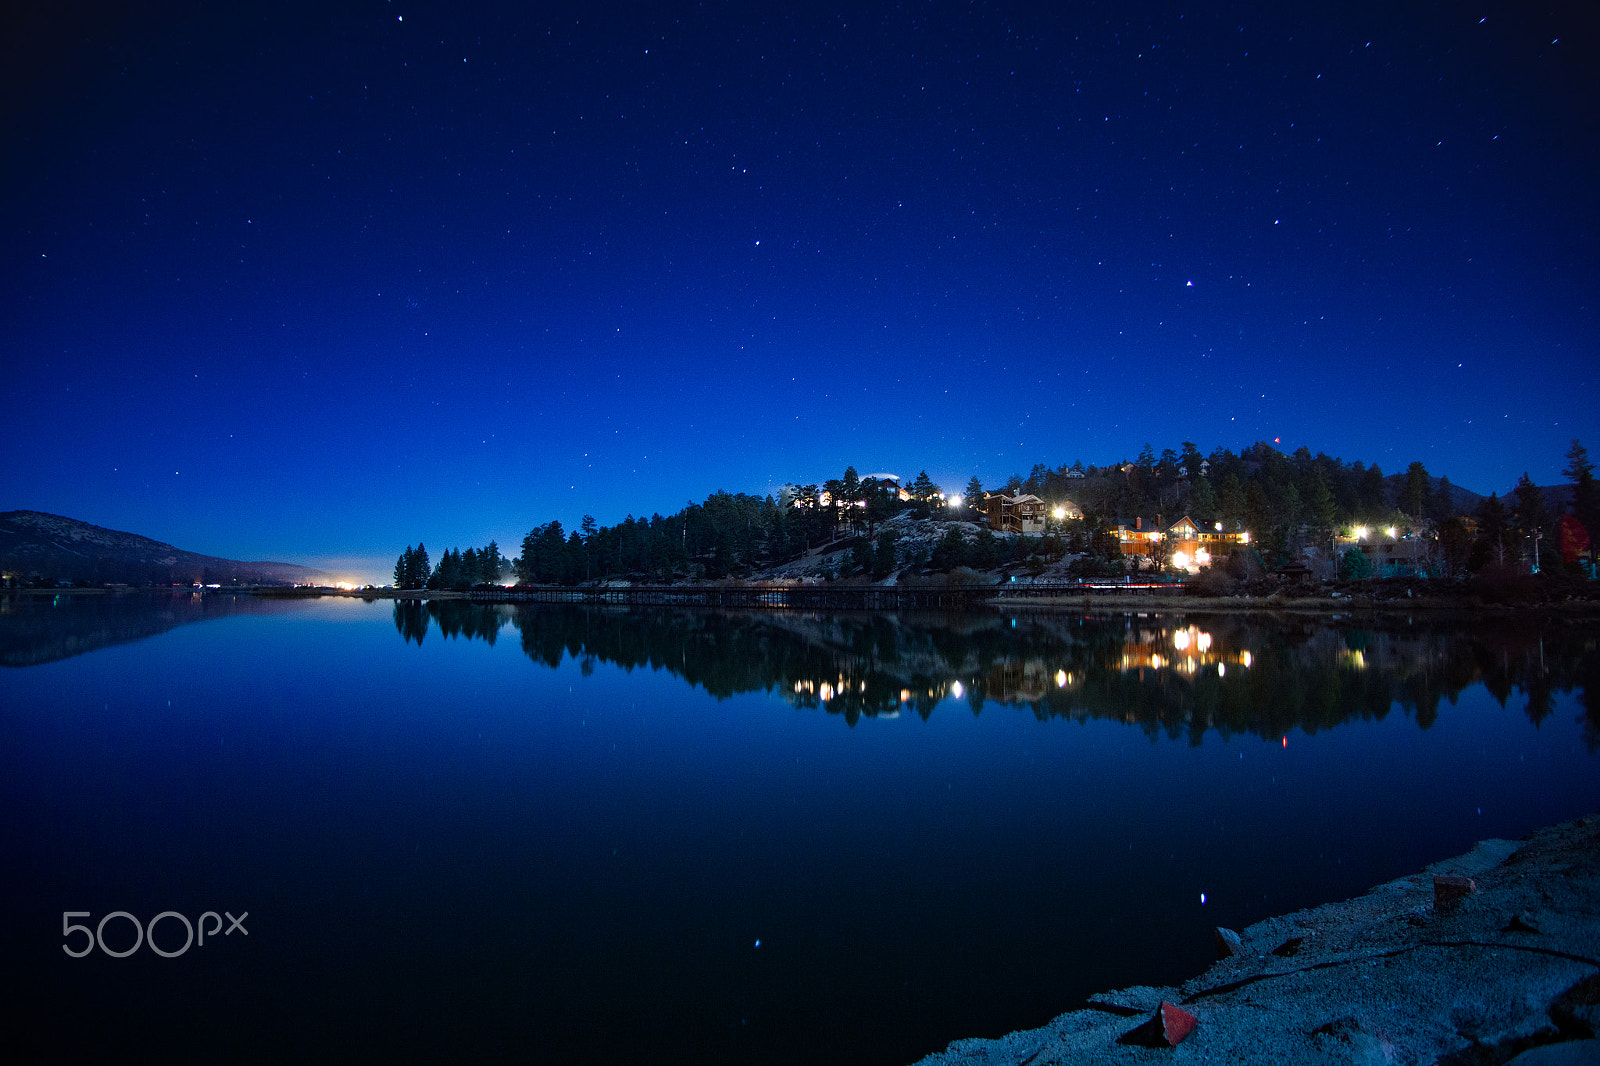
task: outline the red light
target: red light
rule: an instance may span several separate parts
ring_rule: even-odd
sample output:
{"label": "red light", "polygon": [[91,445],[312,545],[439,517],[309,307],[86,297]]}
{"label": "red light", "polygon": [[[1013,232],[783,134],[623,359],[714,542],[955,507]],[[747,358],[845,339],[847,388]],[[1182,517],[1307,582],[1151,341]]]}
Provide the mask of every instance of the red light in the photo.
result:
{"label": "red light", "polygon": [[1282,739],[1282,747],[1286,749],[1287,745],[1287,737],[1285,734]]}

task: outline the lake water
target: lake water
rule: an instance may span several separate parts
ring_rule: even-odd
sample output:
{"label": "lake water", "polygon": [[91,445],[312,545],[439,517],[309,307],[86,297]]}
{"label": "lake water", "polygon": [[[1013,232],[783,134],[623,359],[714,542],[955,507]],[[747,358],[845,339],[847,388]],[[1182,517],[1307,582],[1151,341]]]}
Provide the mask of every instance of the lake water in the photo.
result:
{"label": "lake water", "polygon": [[[324,599],[292,602],[186,596],[0,599],[0,796],[6,808],[3,949],[28,1051],[214,1059],[497,1059],[573,1063],[907,1063],[954,1040],[1040,1025],[1097,990],[1182,981],[1210,963],[1212,929],[1349,896],[1471,846],[1600,809],[1600,659],[1595,628],[1520,620],[1452,628],[1400,617],[1385,623],[1192,615],[977,614],[953,617],[677,612]],[[187,921],[207,934],[185,951]]]}

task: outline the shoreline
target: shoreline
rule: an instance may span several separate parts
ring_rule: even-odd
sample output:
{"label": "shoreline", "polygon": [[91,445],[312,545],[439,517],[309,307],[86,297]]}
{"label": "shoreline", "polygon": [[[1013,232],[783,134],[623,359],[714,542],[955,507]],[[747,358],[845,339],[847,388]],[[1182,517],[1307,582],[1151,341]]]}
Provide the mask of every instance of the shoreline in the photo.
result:
{"label": "shoreline", "polygon": [[[1436,617],[1460,614],[1496,616],[1538,614],[1582,618],[1600,617],[1600,598],[1541,603],[1491,603],[1469,594],[1458,596],[1298,596],[1275,593],[1263,596],[1237,595],[1162,594],[1094,591],[1053,596],[1000,596],[976,602],[977,608],[1011,611],[1042,610],[1149,611],[1222,613],[1298,613],[1331,616],[1359,614],[1419,614]],[[542,602],[509,593],[502,598],[482,591],[375,588],[353,589],[315,588],[235,590],[261,596],[287,598],[329,596],[364,599],[465,600],[487,604],[516,604]],[[670,587],[688,594],[703,589],[741,588],[746,586],[682,584]],[[563,591],[581,595],[586,587],[578,586]],[[777,611],[797,609],[772,605]],[[615,591],[626,593],[628,586],[619,586]]]}
{"label": "shoreline", "polygon": [[[1416,1063],[1553,1065],[1600,1061],[1600,813],[1533,831],[1520,841],[1482,840],[1470,851],[1371,889],[1361,896],[1263,920],[1230,937],[1234,952],[1179,987],[1134,987],[1100,994],[1039,1028],[988,1038],[961,1039],[913,1066],[1177,1063]],[[1195,1018],[1194,1028],[1171,1047],[1151,1024],[1165,1002]],[[1185,1023],[1165,1027],[1175,1035]]]}

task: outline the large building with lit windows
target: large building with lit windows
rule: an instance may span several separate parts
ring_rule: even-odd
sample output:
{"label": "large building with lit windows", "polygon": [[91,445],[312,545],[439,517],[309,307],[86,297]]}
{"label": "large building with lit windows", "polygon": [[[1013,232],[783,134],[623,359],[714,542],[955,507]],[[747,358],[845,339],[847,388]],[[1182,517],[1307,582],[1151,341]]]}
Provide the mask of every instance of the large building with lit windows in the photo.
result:
{"label": "large building with lit windows", "polygon": [[1084,517],[1082,511],[1070,501],[1062,501],[1052,505],[1031,494],[1007,495],[1003,493],[985,493],[982,506],[990,527],[996,531],[1019,533],[1044,533],[1048,531],[1050,518],[1058,522]]}
{"label": "large building with lit windows", "polygon": [[1340,565],[1347,551],[1352,548],[1358,549],[1366,558],[1370,566],[1370,574],[1375,577],[1413,575],[1425,569],[1430,556],[1431,542],[1428,538],[1412,533],[1401,533],[1396,527],[1376,528],[1357,526],[1335,537],[1333,543],[1333,562],[1336,567]]}
{"label": "large building with lit windows", "polygon": [[1247,531],[1224,532],[1222,523],[1216,523],[1212,530],[1202,527],[1186,515],[1163,530],[1157,525],[1145,530],[1140,519],[1136,519],[1134,529],[1119,524],[1118,536],[1123,556],[1154,556],[1165,546],[1170,547],[1173,566],[1193,573],[1216,559],[1224,558],[1236,547],[1248,545],[1251,540]]}

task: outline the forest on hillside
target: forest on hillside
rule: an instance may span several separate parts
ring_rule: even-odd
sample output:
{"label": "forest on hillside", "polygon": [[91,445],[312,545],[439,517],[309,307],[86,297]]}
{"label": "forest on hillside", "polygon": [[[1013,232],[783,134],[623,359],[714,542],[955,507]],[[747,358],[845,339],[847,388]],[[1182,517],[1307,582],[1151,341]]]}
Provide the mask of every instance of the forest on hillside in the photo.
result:
{"label": "forest on hillside", "polygon": [[[394,567],[397,587],[463,588],[511,577],[525,584],[572,584],[620,578],[660,581],[746,577],[824,546],[850,549],[837,576],[883,577],[907,567],[933,574],[964,566],[989,569],[1015,559],[1078,557],[1074,564],[1083,573],[1119,572],[1124,563],[1115,533],[1118,526],[1159,528],[1187,515],[1202,527],[1249,532],[1255,566],[1273,569],[1357,526],[1394,527],[1400,535],[1429,538],[1433,568],[1442,576],[1461,575],[1493,562],[1512,566],[1543,548],[1543,558],[1560,566],[1561,519],[1569,511],[1591,537],[1600,534],[1600,494],[1585,447],[1575,439],[1566,455],[1566,485],[1541,489],[1525,474],[1507,497],[1480,497],[1431,474],[1419,460],[1389,476],[1377,465],[1314,454],[1304,447],[1287,454],[1263,441],[1236,453],[1220,447],[1203,456],[1191,441],[1157,453],[1149,444],[1133,459],[1100,466],[1040,463],[988,491],[1034,495],[1051,507],[1070,502],[1084,517],[1055,521],[1043,536],[969,535],[987,488],[975,477],[960,487],[940,487],[923,472],[908,484],[858,475],[854,467],[820,484],[792,485],[766,496],[720,491],[671,515],[630,516],[606,527],[588,516],[572,531],[553,519],[530,529],[515,559],[504,559],[498,546],[449,550],[431,567],[425,545],[408,546]],[[966,526],[911,557],[896,552],[895,533],[882,525],[902,514]]]}

